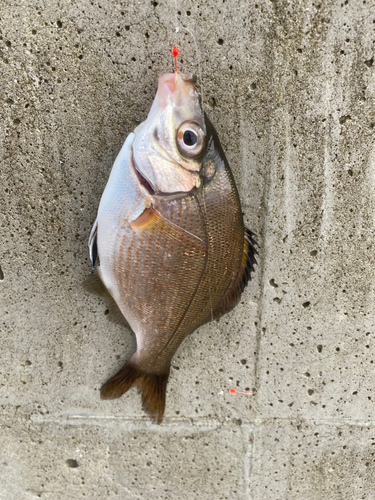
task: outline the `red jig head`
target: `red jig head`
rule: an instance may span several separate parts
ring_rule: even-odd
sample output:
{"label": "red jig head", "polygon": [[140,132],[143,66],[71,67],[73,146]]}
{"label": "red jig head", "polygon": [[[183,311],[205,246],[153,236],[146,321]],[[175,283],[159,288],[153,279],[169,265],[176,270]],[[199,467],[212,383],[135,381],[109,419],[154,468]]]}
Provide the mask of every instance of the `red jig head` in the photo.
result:
{"label": "red jig head", "polygon": [[228,389],[230,393],[235,394],[235,393],[246,394],[250,395],[253,393],[250,391],[245,391],[237,390],[233,388],[229,388],[231,389]]}
{"label": "red jig head", "polygon": [[175,64],[175,70],[174,72],[177,76],[177,58],[179,51],[177,47],[175,45],[172,50],[172,55],[174,56]]}

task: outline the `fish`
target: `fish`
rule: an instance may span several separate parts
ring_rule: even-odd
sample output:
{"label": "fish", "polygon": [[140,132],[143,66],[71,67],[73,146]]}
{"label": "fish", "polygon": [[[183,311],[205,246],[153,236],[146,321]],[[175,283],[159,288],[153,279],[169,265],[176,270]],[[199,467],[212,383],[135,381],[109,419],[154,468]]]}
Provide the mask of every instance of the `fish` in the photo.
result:
{"label": "fish", "polygon": [[220,317],[235,307],[255,268],[257,251],[254,233],[244,226],[240,199],[233,176],[216,132],[203,109],[197,87],[197,78],[193,73],[160,73],[157,92],[147,118],[129,134],[115,161],[102,196],[88,243],[91,263],[93,270],[87,282],[87,289],[106,298],[115,315],[132,329],[136,337],[137,347],[135,352],[122,368],[101,387],[101,399],[108,400],[119,398],[133,386],[137,387],[142,397],[143,409],[153,422],[160,424],[164,416],[166,400],[166,388],[173,356],[184,339],[202,325]]}

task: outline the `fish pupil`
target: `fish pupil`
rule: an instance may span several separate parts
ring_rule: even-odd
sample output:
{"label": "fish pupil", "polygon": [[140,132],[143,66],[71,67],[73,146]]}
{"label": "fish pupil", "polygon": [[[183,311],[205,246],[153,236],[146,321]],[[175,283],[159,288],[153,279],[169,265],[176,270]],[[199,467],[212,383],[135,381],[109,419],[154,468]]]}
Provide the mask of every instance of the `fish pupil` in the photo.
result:
{"label": "fish pupil", "polygon": [[196,144],[197,142],[197,136],[194,132],[190,130],[186,130],[183,135],[183,138],[184,144],[188,146],[192,146]]}

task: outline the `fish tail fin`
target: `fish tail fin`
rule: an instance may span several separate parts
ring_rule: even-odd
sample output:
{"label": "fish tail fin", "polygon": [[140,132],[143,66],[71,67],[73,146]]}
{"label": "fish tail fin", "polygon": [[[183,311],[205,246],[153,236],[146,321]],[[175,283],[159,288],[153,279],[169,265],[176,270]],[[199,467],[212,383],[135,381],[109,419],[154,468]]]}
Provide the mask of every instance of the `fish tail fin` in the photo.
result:
{"label": "fish tail fin", "polygon": [[166,388],[169,375],[169,371],[163,374],[156,374],[146,373],[140,370],[135,364],[128,362],[111,378],[102,386],[100,394],[101,399],[117,399],[130,389],[133,385],[137,385],[138,389],[142,396],[142,402],[144,410],[154,422],[161,423],[164,415],[166,396]]}
{"label": "fish tail fin", "polygon": [[138,383],[139,389],[142,395],[142,404],[145,412],[151,417],[154,422],[161,423],[163,419],[165,409],[166,397],[166,390],[169,374],[169,370],[168,373],[162,374],[143,374]]}

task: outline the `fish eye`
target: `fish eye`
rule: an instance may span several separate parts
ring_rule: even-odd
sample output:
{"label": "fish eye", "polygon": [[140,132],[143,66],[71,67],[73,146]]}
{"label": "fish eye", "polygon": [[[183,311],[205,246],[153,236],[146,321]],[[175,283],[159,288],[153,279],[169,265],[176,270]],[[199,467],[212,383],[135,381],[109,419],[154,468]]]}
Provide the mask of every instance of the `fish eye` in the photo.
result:
{"label": "fish eye", "polygon": [[186,130],[183,135],[183,141],[186,146],[192,146],[196,144],[197,140],[198,139],[196,134],[191,130]]}
{"label": "fish eye", "polygon": [[198,155],[202,152],[204,144],[204,133],[201,127],[197,123],[193,122],[183,122],[180,126],[177,132],[177,143],[180,151],[183,156],[193,157]]}

